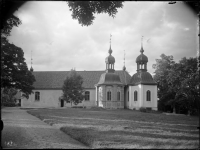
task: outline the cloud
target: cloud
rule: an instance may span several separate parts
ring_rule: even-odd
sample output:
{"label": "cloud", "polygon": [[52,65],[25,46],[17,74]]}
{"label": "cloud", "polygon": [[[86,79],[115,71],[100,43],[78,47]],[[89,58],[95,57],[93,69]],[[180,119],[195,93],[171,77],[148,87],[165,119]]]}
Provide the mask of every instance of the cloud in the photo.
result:
{"label": "cloud", "polygon": [[115,70],[119,70],[123,68],[124,49],[126,52],[126,67],[132,76],[136,71],[136,64],[135,60],[140,53],[141,43],[141,36],[144,36],[143,44],[144,50],[144,54],[149,58],[148,67],[148,72],[153,73],[152,65],[160,56],[163,53],[167,55],[173,55],[176,60],[180,60],[183,56],[195,56],[198,46],[196,34],[197,33],[197,17],[185,6],[181,3],[170,5],[166,2],[124,2],[124,7],[119,9],[114,19],[107,14],[97,14],[95,19],[93,25],[86,27],[79,24],[77,20],[72,19],[71,13],[66,2],[62,1],[47,1],[43,2],[37,1],[29,1],[15,13],[22,21],[22,25],[18,27],[13,28],[9,40],[23,49],[28,66],[30,69],[31,49],[33,52],[33,67],[35,71],[43,71],[70,70],[73,66],[78,70],[105,70],[105,58],[107,57],[110,44],[110,34],[112,34],[112,55],[116,58]]}

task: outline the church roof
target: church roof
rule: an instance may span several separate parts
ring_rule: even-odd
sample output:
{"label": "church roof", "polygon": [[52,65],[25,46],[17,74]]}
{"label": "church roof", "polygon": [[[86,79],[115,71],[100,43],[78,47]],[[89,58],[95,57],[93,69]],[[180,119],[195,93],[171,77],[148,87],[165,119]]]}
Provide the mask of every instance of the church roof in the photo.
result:
{"label": "church roof", "polygon": [[[34,75],[36,80],[33,85],[35,88],[36,89],[61,89],[66,78],[70,73],[70,71],[34,71],[33,74]],[[97,84],[100,78],[101,74],[105,73],[105,71],[76,71],[77,73],[83,77],[83,87],[86,88],[95,88],[95,86],[93,85]],[[131,76],[125,71],[119,70],[114,72],[119,75],[120,79],[123,84],[127,84],[130,82]]]}
{"label": "church roof", "polygon": [[132,77],[130,81],[130,84],[128,85],[136,85],[140,84],[149,85],[156,85],[157,84],[153,79],[150,73],[145,71],[146,72],[140,71],[136,73],[132,76]]}
{"label": "church roof", "polygon": [[98,85],[103,85],[101,84],[108,85],[123,85],[118,74],[114,73],[108,73],[110,72],[106,73],[108,72],[102,74],[98,83]]}

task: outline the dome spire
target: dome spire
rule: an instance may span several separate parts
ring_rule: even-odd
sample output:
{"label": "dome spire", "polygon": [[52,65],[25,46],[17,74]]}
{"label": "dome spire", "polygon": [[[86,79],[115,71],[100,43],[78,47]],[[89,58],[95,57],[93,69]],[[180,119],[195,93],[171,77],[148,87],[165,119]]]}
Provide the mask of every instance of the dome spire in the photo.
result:
{"label": "dome spire", "polygon": [[140,52],[143,53],[144,52],[143,47],[143,35],[141,38],[141,48]]}
{"label": "dome spire", "polygon": [[125,63],[125,49],[124,52],[124,63],[123,70],[125,71],[126,70]]}
{"label": "dome spire", "polygon": [[32,63],[32,59],[33,61],[32,56],[32,49],[31,52],[31,66],[30,71],[33,72]]}
{"label": "dome spire", "polygon": [[108,52],[111,56],[112,53],[111,44],[111,39],[112,35],[110,33],[110,48]]}

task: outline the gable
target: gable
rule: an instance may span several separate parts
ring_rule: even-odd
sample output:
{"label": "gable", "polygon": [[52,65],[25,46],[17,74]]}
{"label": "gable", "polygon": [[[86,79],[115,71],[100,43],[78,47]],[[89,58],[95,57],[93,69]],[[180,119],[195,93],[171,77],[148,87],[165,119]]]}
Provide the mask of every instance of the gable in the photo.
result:
{"label": "gable", "polygon": [[[34,71],[33,74],[35,76],[36,82],[34,82],[33,87],[34,85],[35,89],[61,89],[66,78],[70,73],[70,71]],[[95,86],[93,85],[97,84],[100,78],[101,74],[105,73],[105,71],[76,71],[77,73],[78,74],[82,76],[83,80],[83,87],[88,89],[95,88]],[[121,71],[115,71],[120,77],[121,82],[124,84],[128,84],[130,81],[131,77],[128,73],[128,72],[120,70]]]}

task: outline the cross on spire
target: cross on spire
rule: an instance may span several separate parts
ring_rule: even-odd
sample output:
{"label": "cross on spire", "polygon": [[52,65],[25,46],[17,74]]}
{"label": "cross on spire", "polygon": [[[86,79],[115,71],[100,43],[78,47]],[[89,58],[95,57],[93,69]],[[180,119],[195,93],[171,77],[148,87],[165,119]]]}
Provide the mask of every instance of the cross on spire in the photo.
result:
{"label": "cross on spire", "polygon": [[125,49],[124,51],[124,67],[125,65]]}
{"label": "cross on spire", "polygon": [[125,63],[125,49],[124,52],[124,63],[123,70],[125,71],[126,70]]}
{"label": "cross on spire", "polygon": [[141,38],[141,44],[143,47],[143,35]]}
{"label": "cross on spire", "polygon": [[111,44],[111,39],[112,35],[110,33],[110,46]]}
{"label": "cross on spire", "polygon": [[111,56],[112,51],[111,46],[111,39],[112,35],[110,33],[110,47],[109,51],[108,51]]}
{"label": "cross on spire", "polygon": [[143,47],[143,35],[141,38],[141,48],[140,52],[143,53],[144,52]]}

